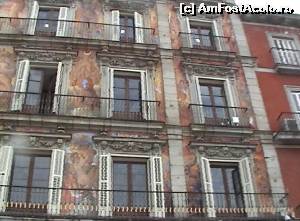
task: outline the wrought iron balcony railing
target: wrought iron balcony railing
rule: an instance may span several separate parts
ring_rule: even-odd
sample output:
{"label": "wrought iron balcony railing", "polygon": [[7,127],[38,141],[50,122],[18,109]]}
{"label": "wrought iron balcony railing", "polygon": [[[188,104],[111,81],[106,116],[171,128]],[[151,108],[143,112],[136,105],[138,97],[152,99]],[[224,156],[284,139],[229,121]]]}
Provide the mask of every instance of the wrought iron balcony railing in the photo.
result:
{"label": "wrought iron balcony railing", "polygon": [[218,51],[225,51],[229,52],[229,46],[230,38],[222,36],[207,35],[190,33],[185,33],[181,32],[180,34],[182,42],[182,47],[189,48],[194,48],[203,50]]}
{"label": "wrought iron balcony railing", "polygon": [[300,113],[292,112],[282,112],[277,119],[279,126],[279,131],[282,132],[300,132]]}
{"label": "wrought iron balcony railing", "polygon": [[[150,28],[127,26],[99,23],[92,22],[74,21],[65,20],[43,19],[20,18],[8,17],[0,17],[0,34],[17,35],[22,35],[45,36],[50,37],[73,38],[79,39],[116,41],[133,43],[154,44],[156,43],[155,35],[154,34],[154,30]],[[61,28],[56,28],[59,26]]]}
{"label": "wrought iron balcony railing", "polygon": [[278,65],[292,66],[300,68],[300,50],[290,49],[284,48],[280,48],[272,47],[271,49],[273,56],[274,62],[277,66]]}
{"label": "wrought iron balcony railing", "polygon": [[120,120],[151,121],[155,121],[156,119],[157,112],[160,103],[158,101],[136,100],[109,98],[95,97],[71,95],[43,94],[25,92],[25,93],[20,92],[0,91],[0,112],[8,112],[30,114],[45,115],[74,116],[94,118],[107,118]]}
{"label": "wrought iron balcony railing", "polygon": [[197,104],[192,104],[191,103],[190,108],[193,114],[193,123],[196,124],[200,124],[210,126],[234,127],[250,127],[249,117],[247,112],[247,108],[236,107],[220,106],[203,105]]}
{"label": "wrought iron balcony railing", "polygon": [[[1,197],[0,206],[0,216],[17,216],[28,217],[43,216],[47,215],[49,217],[53,216],[66,218],[71,217],[90,218],[90,219],[102,217],[154,217],[158,218],[171,217],[181,217],[185,218],[202,217],[204,221],[206,217],[258,217],[262,220],[272,217],[274,221],[275,217],[279,217],[288,211],[287,204],[287,194],[281,193],[276,194],[272,193],[255,193],[251,194],[235,193],[165,192],[137,191],[132,191],[112,190],[108,191],[93,189],[70,189],[64,188],[60,189],[16,186],[0,186]],[[54,192],[57,197],[53,198]],[[210,199],[208,204],[206,199]]]}

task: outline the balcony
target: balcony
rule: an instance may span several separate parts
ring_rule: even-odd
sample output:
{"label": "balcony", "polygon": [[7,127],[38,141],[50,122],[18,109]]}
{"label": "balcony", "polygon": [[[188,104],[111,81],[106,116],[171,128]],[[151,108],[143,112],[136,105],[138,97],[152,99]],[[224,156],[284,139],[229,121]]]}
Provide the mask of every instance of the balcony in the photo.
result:
{"label": "balcony", "polygon": [[160,102],[156,101],[118,99],[97,97],[93,97],[72,95],[42,94],[34,93],[28,93],[5,91],[0,91],[0,109],[1,121],[19,121],[19,123],[29,121],[32,123],[36,122],[48,122],[50,126],[52,123],[63,123],[80,124],[85,123],[90,126],[95,125],[101,125],[110,122],[123,122],[129,126],[130,124],[135,122],[140,124],[151,123],[160,123],[157,119],[157,111],[159,110]]}
{"label": "balcony", "polygon": [[[122,218],[123,220],[135,218],[151,219],[176,218],[182,220],[221,220],[230,220],[234,219],[241,220],[283,220],[280,214],[287,213],[287,194],[283,193],[255,193],[251,194],[221,193],[163,192],[139,191],[132,191],[112,190],[108,191],[93,189],[70,189],[64,188],[60,189],[16,186],[0,186],[2,194],[5,191],[6,195],[0,205],[0,216],[21,217],[42,217],[70,219],[118,219]],[[207,199],[211,199],[213,203],[209,207],[206,202]],[[58,198],[53,198],[53,194],[58,194]]]}
{"label": "balcony", "polygon": [[288,112],[284,112],[282,113],[281,113],[277,119],[277,120],[279,127],[278,131],[274,134],[274,140],[278,142],[278,143],[289,144],[299,144],[300,142],[300,113]]}
{"label": "balcony", "polygon": [[284,73],[291,74],[300,74],[300,50],[289,49],[283,48],[271,48],[271,53],[272,51],[273,59],[275,64],[276,72],[284,74]]}
{"label": "balcony", "polygon": [[203,105],[197,104],[190,104],[190,108],[192,112],[193,116],[192,123],[192,129],[196,131],[199,130],[203,130],[207,131],[210,127],[214,131],[227,131],[232,130],[232,132],[237,131],[242,132],[242,130],[248,131],[251,127],[248,114],[247,112],[247,108],[236,107],[220,106]]}
{"label": "balcony", "polygon": [[230,49],[230,38],[222,36],[218,36],[208,35],[189,33],[186,33],[180,32],[182,33],[179,33],[181,40],[182,44],[181,46],[181,50],[183,54],[196,55],[200,55],[205,56],[203,57],[210,60],[212,59],[219,60],[223,61],[224,59],[227,60],[232,60],[235,58],[235,54],[233,50]]}
{"label": "balcony", "polygon": [[[99,45],[100,41],[122,42],[124,45],[128,44],[151,45],[157,44],[157,40],[155,37],[153,29],[149,28],[126,26],[98,23],[78,21],[59,20],[39,19],[22,18],[4,17],[0,17],[0,40],[8,40],[7,38],[16,40],[49,41],[49,37],[53,38],[51,43],[71,41],[67,43],[79,43],[91,45]],[[58,26],[64,28],[60,30]]]}

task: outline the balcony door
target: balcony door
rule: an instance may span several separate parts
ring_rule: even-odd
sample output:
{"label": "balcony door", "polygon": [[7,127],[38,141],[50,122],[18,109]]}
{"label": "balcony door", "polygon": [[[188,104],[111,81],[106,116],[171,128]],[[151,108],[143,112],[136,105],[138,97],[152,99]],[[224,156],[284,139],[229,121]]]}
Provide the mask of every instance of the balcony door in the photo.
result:
{"label": "balcony door", "polygon": [[[18,202],[23,204],[22,208],[26,208],[24,205],[29,203],[36,204],[47,205],[48,201],[48,190],[50,169],[51,155],[41,155],[15,154],[12,169],[11,181],[9,195],[9,202]],[[44,210],[40,209],[40,212],[46,212],[46,206]],[[15,211],[18,208],[14,208]]]}
{"label": "balcony door", "polygon": [[33,113],[51,113],[53,104],[55,89],[56,78],[56,74],[57,70],[55,69],[45,69],[41,68],[39,69],[30,69],[27,87],[27,91],[23,109],[23,111]]}
{"label": "balcony door", "polygon": [[[215,193],[214,196],[215,208],[244,208],[243,193],[238,165],[225,163],[219,163],[217,164],[211,164],[211,169],[213,189]],[[225,216],[229,214],[224,213],[217,211],[217,216]],[[231,216],[234,214],[230,214]]]}
{"label": "balcony door", "polygon": [[223,84],[204,84],[200,83],[200,87],[201,99],[203,107],[203,112],[205,123],[205,124],[218,125],[226,125],[230,122],[228,109],[227,104],[226,96]]}
{"label": "balcony door", "polygon": [[114,105],[113,112],[113,117],[117,119],[127,119],[138,120],[142,119],[142,104],[141,83],[141,79],[140,74],[136,75],[137,74],[121,72],[116,71],[114,75],[113,86],[113,92],[114,96],[113,101]]}
{"label": "balcony door", "polygon": [[204,49],[215,50],[215,46],[213,38],[213,32],[211,28],[212,27],[198,26],[191,26],[192,40],[193,47],[196,48]]}
{"label": "balcony door", "polygon": [[[113,161],[113,203],[114,207],[135,208],[149,208],[148,201],[148,196],[147,189],[148,191],[147,170],[147,163],[144,161],[127,161],[123,159],[117,159]],[[120,213],[115,212],[116,216]],[[125,214],[126,215],[130,215],[130,212]],[[120,214],[124,215],[123,211]]]}
{"label": "balcony door", "polygon": [[58,18],[59,14],[59,9],[57,8],[40,8],[38,14],[36,26],[36,31],[35,29],[36,34],[40,35],[51,36],[55,36],[57,31]]}

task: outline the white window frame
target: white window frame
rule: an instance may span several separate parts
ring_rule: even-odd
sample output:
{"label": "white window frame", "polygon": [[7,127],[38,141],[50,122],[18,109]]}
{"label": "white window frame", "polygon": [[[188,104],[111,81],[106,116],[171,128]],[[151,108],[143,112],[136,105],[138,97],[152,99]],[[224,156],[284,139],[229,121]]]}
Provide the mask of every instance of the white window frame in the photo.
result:
{"label": "white window frame", "polygon": [[[149,95],[151,88],[149,85],[152,82],[149,82],[149,78],[147,70],[143,69],[134,69],[118,68],[112,67],[110,68],[109,69],[110,85],[109,89],[110,93],[109,92],[109,97],[111,101],[109,105],[110,106],[108,116],[112,116],[113,106],[113,101],[114,97],[113,90],[113,85],[114,75],[115,71],[120,71],[136,73],[140,75],[141,87],[141,94],[142,100],[141,98],[142,106],[142,111],[143,119],[149,120],[156,119],[156,108],[150,103],[144,101],[149,101]],[[152,112],[151,108],[154,109],[152,114],[151,112]]]}
{"label": "white window frame", "polygon": [[[300,110],[297,110],[297,108],[294,100],[292,96],[294,96],[291,94],[295,93],[295,92],[300,94],[300,86],[296,86],[286,85],[284,87],[286,95],[287,95],[289,105],[291,112],[299,113],[299,115],[293,116],[293,119],[295,119],[298,127],[299,130],[300,128]],[[299,105],[300,107],[300,102]]]}
{"label": "white window frame", "polygon": [[[211,187],[213,191],[214,192],[212,184],[211,167],[211,162],[214,163],[219,163],[217,162],[226,163],[236,163],[239,169],[239,173],[241,181],[242,188],[244,193],[244,185],[242,181],[243,172],[241,170],[241,165],[240,167],[241,162],[245,159],[248,159],[249,164],[250,180],[251,178],[250,182],[254,193],[255,189],[253,174],[253,170],[252,167],[251,158],[246,156],[240,159],[218,159],[212,158],[200,157],[201,173],[201,179],[204,183],[203,179],[204,175],[203,174],[207,175],[205,171],[204,172],[205,168],[203,168],[203,158],[207,160],[208,160],[210,172],[209,172],[211,184]],[[255,217],[256,215],[255,206],[255,198],[252,197],[254,196],[250,196],[251,203],[253,207],[249,210],[249,209],[246,204],[245,206],[248,217]],[[211,217],[216,217],[216,212],[214,202],[212,202],[212,207],[209,208],[208,212],[208,216]]]}
{"label": "white window frame", "polygon": [[[220,81],[218,82],[222,81],[225,92],[227,103],[228,107],[238,107],[237,97],[234,95],[236,94],[235,91],[236,89],[231,86],[230,80],[229,78],[213,77],[197,76],[193,76],[193,81],[195,81],[196,87],[196,91],[198,102],[198,104],[202,105],[202,100],[200,86],[201,88],[200,83],[201,79],[205,80]],[[205,121],[203,113],[203,109],[201,106],[198,108],[196,108],[196,112],[198,112],[198,116],[200,116],[200,120],[199,118],[200,123],[205,123]],[[233,108],[232,113],[232,117],[237,115],[235,114],[237,114],[235,110]]]}
{"label": "white window frame", "polygon": [[[161,168],[160,166],[161,181],[160,183],[162,187],[162,191],[164,191],[164,187],[163,168],[162,156],[160,155],[140,155],[128,154],[108,153],[99,153],[99,157],[106,156],[109,158],[108,163],[109,163],[108,168],[109,180],[106,181],[108,186],[108,190],[112,190],[113,184],[113,164],[114,158],[119,157],[117,158],[138,159],[136,158],[144,159],[147,163],[147,171],[148,191],[153,195],[149,196],[149,201],[148,203],[152,210],[150,212],[150,216],[163,218],[165,215],[164,193],[161,193],[162,201],[162,208],[158,208],[156,204],[157,200],[156,197],[157,197],[159,193],[155,194],[151,191],[159,191],[154,188],[156,188],[155,181],[152,180],[154,183],[151,182],[151,178],[157,174],[153,170],[151,166],[151,161],[155,158],[160,158],[160,160]],[[106,205],[106,207],[99,207],[103,208],[98,212],[99,216],[110,216],[112,213],[112,193],[108,193],[107,197],[109,202],[111,202]],[[102,181],[100,179],[100,173],[99,175],[99,185],[100,185]],[[99,162],[101,166],[103,162]],[[153,197],[155,198],[151,200],[152,196]],[[99,199],[100,203],[101,199]],[[100,186],[99,189],[101,190]],[[100,165],[99,168],[101,167]]]}
{"label": "white window frame", "polygon": [[[272,50],[272,54],[273,60],[276,65],[277,61],[281,62],[278,64],[283,64],[289,66],[294,66],[291,64],[287,64],[282,61],[279,56],[278,51],[274,51],[275,48],[276,50],[276,46],[274,43],[274,38],[280,39],[281,37],[284,41],[284,39],[288,39],[293,41],[295,45],[297,51],[295,53],[297,57],[298,63],[297,67],[298,66],[300,66],[300,41],[297,35],[293,34],[285,34],[279,33],[269,32],[267,33],[267,37],[269,44],[269,45]],[[284,51],[281,53],[285,53]]]}
{"label": "white window frame", "polygon": [[[180,16],[181,22],[181,28],[182,32],[187,33],[188,33],[188,46],[192,48],[193,48],[193,43],[191,37],[191,23],[201,26],[202,23],[204,27],[205,26],[209,27],[212,29],[214,36],[223,36],[223,30],[222,30],[218,20],[216,19],[211,20],[205,19],[194,18],[190,18],[187,16]],[[216,48],[217,51],[221,51],[223,50],[225,51],[227,49],[225,44],[222,44],[222,40],[219,39],[214,37],[212,40],[214,41]]]}

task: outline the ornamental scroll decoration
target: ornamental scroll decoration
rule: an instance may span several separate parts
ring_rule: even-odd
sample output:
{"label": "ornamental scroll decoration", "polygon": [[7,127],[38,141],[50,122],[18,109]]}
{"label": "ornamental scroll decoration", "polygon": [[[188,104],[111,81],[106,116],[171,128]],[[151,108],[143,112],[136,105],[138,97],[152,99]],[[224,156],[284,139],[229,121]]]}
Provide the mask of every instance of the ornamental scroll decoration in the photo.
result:
{"label": "ornamental scroll decoration", "polygon": [[20,59],[28,59],[32,61],[54,62],[58,62],[64,60],[68,60],[73,59],[77,56],[77,52],[68,51],[64,52],[65,51],[48,51],[32,49],[16,48],[15,50],[17,54]]}
{"label": "ornamental scroll decoration", "polygon": [[136,153],[144,153],[159,154],[163,145],[162,143],[152,143],[136,141],[100,141],[96,143],[96,147],[99,149],[109,152]]}
{"label": "ornamental scroll decoration", "polygon": [[200,155],[208,158],[219,159],[240,159],[245,157],[249,157],[252,154],[253,150],[254,149],[248,148],[240,148],[224,146],[213,146],[215,147],[209,146],[200,146],[196,148]]}

